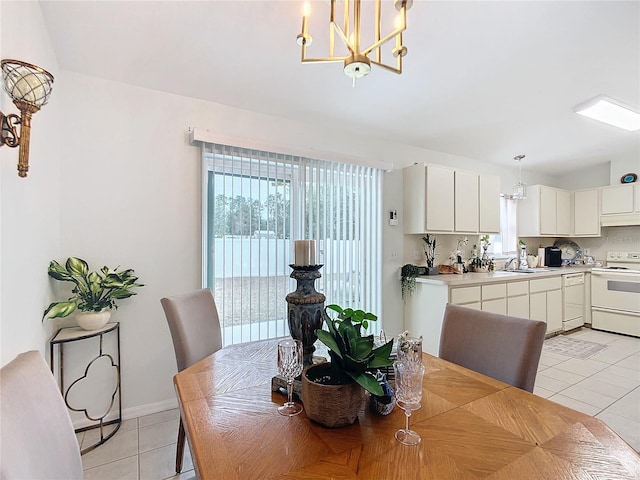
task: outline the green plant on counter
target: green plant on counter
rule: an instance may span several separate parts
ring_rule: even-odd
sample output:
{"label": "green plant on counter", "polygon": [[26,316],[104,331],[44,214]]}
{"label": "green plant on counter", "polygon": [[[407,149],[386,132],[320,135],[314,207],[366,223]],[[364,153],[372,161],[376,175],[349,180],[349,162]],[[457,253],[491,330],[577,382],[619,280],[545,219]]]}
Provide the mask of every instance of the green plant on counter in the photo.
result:
{"label": "green plant on counter", "polygon": [[104,309],[117,309],[116,300],[124,299],[136,295],[132,288],[145,286],[137,282],[138,278],[133,269],[128,269],[118,272],[118,267],[111,269],[105,266],[98,272],[89,272],[88,262],[76,257],[69,257],[66,261],[64,266],[54,260],[50,262],[47,275],[59,281],[71,282],[75,285],[71,292],[75,294],[66,301],[51,303],[44,312],[43,321],[47,318],[66,317],[78,309],[84,312],[99,312]]}
{"label": "green plant on counter", "polygon": [[411,264],[405,264],[401,269],[401,290],[403,302],[415,291],[416,287],[416,278],[419,273],[419,267],[415,265]]}
{"label": "green plant on counter", "polygon": [[438,245],[437,245],[435,236],[431,236],[427,234],[422,237],[424,244],[424,252],[426,257],[427,267],[432,268],[434,267],[435,255],[435,251]]}
{"label": "green plant on counter", "polygon": [[[337,305],[333,304],[325,307],[324,312],[324,322],[327,326],[327,330],[317,329],[316,334],[318,338],[329,350],[329,355],[331,359],[332,382],[343,383],[354,381],[372,394],[379,396],[384,395],[382,387],[375,376],[375,369],[391,366],[394,362],[390,357],[393,344],[393,339],[379,347],[374,348],[374,335],[362,336],[362,328],[367,328],[370,321],[377,321],[377,316],[372,313],[348,308],[344,309]],[[336,318],[331,318],[328,313],[329,309],[337,314]]]}

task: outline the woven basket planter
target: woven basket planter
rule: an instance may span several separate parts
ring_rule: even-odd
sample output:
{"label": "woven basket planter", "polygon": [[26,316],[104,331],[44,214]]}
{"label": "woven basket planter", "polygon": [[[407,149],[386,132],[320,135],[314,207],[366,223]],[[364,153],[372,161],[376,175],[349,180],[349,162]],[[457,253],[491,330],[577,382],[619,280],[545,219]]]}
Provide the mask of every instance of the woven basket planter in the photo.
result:
{"label": "woven basket planter", "polygon": [[333,375],[329,363],[310,366],[302,375],[302,387],[304,406],[307,417],[325,427],[332,428],[353,424],[358,416],[361,409],[364,396],[364,389],[353,381],[345,384],[335,385],[319,383],[314,380]]}

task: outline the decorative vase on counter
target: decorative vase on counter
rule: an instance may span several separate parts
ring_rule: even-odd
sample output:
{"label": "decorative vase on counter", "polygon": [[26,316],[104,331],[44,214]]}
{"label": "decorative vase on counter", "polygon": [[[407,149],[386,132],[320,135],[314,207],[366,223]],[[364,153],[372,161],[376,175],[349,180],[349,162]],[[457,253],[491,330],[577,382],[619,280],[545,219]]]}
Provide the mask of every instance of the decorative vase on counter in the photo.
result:
{"label": "decorative vase on counter", "polygon": [[107,324],[111,316],[111,311],[107,309],[104,309],[99,312],[78,312],[76,315],[76,321],[79,327],[85,330],[91,331],[92,330],[97,330],[103,327]]}

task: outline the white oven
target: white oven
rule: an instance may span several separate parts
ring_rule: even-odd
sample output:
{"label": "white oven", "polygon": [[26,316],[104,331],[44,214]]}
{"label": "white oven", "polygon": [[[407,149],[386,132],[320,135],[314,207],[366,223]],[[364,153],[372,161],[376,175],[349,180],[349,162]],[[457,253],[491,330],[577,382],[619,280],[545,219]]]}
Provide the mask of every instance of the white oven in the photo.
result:
{"label": "white oven", "polygon": [[591,273],[592,328],[640,337],[640,253],[636,252],[627,253],[609,252],[607,256],[607,268],[594,268]]}

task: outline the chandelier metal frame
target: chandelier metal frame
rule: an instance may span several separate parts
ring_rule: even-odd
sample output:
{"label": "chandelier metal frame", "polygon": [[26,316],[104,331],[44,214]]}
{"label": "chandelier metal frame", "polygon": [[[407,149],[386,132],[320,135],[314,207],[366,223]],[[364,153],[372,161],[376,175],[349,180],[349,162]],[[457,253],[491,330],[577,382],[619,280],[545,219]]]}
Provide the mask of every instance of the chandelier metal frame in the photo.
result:
{"label": "chandelier metal frame", "polygon": [[[361,0],[342,0],[343,4],[344,18],[342,27],[336,20],[337,0],[330,0],[329,57],[313,58],[307,58],[307,48],[312,42],[312,38],[308,31],[308,22],[310,11],[308,1],[303,9],[302,31],[297,37],[297,41],[301,48],[301,63],[323,63],[344,62],[344,71],[347,76],[354,79],[361,78],[370,73],[372,63],[396,74],[402,74],[402,59],[407,53],[407,49],[402,42],[402,34],[406,29],[406,11],[413,5],[413,0],[394,0],[394,5],[399,14],[395,30],[382,37],[381,14],[381,0],[374,0],[374,42],[363,49],[361,43]],[[395,66],[383,63],[381,48],[384,44],[393,39],[396,43],[392,53],[396,60]],[[335,40],[336,34],[349,51],[349,55],[335,56]],[[368,57],[373,52],[373,58]],[[353,23],[350,19],[353,14]]]}

